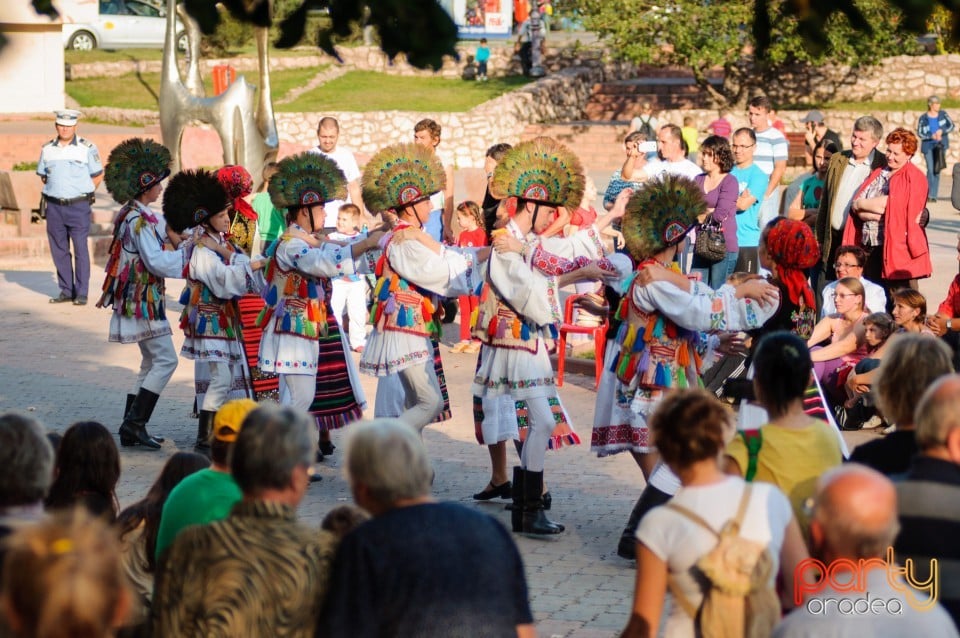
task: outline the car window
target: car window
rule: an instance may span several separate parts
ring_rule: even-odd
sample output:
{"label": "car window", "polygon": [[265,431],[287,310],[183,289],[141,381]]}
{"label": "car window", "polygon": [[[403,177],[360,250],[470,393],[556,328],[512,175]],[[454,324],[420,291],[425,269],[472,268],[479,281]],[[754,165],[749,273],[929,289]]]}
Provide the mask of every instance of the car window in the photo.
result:
{"label": "car window", "polygon": [[99,11],[101,15],[121,15],[121,4],[116,0],[100,0]]}
{"label": "car window", "polygon": [[127,8],[132,14],[144,17],[160,17],[160,13],[157,8],[135,0],[128,0],[126,3]]}

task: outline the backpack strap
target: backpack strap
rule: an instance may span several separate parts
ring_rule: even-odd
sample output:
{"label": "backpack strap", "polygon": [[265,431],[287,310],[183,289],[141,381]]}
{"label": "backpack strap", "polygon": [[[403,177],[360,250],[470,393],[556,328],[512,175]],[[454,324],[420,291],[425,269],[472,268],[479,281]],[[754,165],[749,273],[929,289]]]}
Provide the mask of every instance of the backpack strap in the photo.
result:
{"label": "backpack strap", "polygon": [[680,607],[691,619],[696,620],[698,609],[685,595],[680,588],[676,578],[673,574],[668,574],[668,588],[674,599]]}
{"label": "backpack strap", "polygon": [[745,485],[744,491],[739,504],[736,516],[734,520],[738,526],[738,530],[742,529],[743,520],[745,516],[746,511],[749,504],[752,491],[752,483],[747,482]]}
{"label": "backpack strap", "polygon": [[759,452],[762,446],[762,431],[758,428],[756,429],[738,431],[737,435],[743,439],[748,453],[748,462],[744,478],[747,483],[751,483],[754,479],[758,468],[758,460]]}

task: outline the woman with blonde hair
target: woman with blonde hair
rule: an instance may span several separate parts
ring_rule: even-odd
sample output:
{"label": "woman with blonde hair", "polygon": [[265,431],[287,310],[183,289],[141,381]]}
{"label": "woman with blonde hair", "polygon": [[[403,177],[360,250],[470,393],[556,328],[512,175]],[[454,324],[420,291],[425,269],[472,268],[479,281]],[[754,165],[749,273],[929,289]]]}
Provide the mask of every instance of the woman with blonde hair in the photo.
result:
{"label": "woman with blonde hair", "polygon": [[15,636],[35,638],[103,638],[114,636],[117,628],[122,625],[130,609],[132,597],[121,570],[119,542],[115,533],[102,519],[93,517],[80,507],[59,514],[33,526],[22,529],[9,538],[4,564],[0,602],[7,621]]}
{"label": "woman with blonde hair", "polygon": [[807,341],[814,366],[814,373],[820,381],[827,397],[834,404],[842,402],[845,394],[843,390],[847,374],[868,353],[863,322],[869,313],[865,306],[865,290],[858,278],[846,277],[838,281],[834,294],[837,312],[824,318],[817,323]]}

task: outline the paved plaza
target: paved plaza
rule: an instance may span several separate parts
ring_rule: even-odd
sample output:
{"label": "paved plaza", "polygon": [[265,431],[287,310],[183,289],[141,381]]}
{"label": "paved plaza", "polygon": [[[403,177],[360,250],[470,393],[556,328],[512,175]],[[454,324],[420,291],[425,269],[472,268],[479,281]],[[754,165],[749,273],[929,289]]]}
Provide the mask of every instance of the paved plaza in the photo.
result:
{"label": "paved plaza", "polygon": [[[614,551],[622,526],[644,483],[631,456],[624,454],[599,460],[588,451],[594,397],[593,378],[569,373],[560,394],[585,444],[547,453],[546,478],[553,497],[552,518],[567,525],[565,534],[542,540],[515,535],[526,565],[532,606],[540,636],[607,637],[617,635],[628,619],[634,587],[634,564],[617,557]],[[46,259],[27,262],[0,261],[0,411],[15,409],[29,412],[51,429],[62,431],[74,421],[96,419],[115,432],[121,421],[125,395],[131,390],[140,359],[137,346],[107,343],[109,311],[95,308],[92,302],[103,281],[102,265],[94,265],[91,283],[91,306],[49,305],[46,300],[57,292],[53,267]],[[510,525],[503,501],[478,504],[469,497],[489,480],[488,451],[476,443],[472,422],[470,384],[475,364],[475,356],[447,353],[447,348],[458,339],[456,323],[445,326],[443,355],[454,420],[426,429],[424,438],[436,471],[434,496],[484,511]],[[184,359],[162,397],[150,424],[150,432],[168,437],[159,453],[121,447],[123,469],[118,494],[122,507],[144,496],[166,459],[177,450],[192,450],[197,421],[189,417],[193,400],[193,363]],[[928,232],[934,259],[934,276],[920,285],[934,312],[957,270],[956,245],[960,216],[944,199],[932,206],[933,217]],[[301,519],[315,526],[332,506],[352,501],[341,472],[342,450],[338,450],[319,467],[324,481],[312,485],[301,509]],[[168,318],[176,325],[181,307],[175,302],[183,282],[168,280]],[[372,415],[375,379],[363,376],[363,384],[368,400],[367,415]],[[860,432],[846,435],[851,446],[878,435]],[[174,327],[174,340],[178,350],[183,335]],[[343,431],[333,432],[334,444],[342,443]],[[516,454],[510,449],[510,464],[516,463]],[[949,182],[940,186],[949,193]]]}

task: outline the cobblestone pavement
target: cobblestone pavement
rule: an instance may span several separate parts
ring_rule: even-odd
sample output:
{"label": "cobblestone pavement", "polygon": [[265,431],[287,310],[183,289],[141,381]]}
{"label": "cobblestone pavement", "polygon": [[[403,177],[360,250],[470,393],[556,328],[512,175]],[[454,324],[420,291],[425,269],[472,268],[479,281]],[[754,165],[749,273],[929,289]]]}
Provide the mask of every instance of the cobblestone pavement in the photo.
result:
{"label": "cobblestone pavement", "polygon": [[[525,561],[533,610],[541,636],[607,637],[616,635],[629,616],[634,583],[633,563],[618,558],[614,551],[621,528],[642,486],[641,474],[628,454],[599,459],[590,454],[588,442],[595,394],[592,378],[569,373],[560,394],[586,444],[547,453],[546,476],[555,502],[550,516],[567,525],[566,533],[544,540],[515,536]],[[50,262],[0,262],[0,410],[27,410],[50,428],[63,431],[72,421],[98,419],[115,432],[121,420],[125,394],[131,389],[139,362],[139,349],[106,342],[108,311],[66,304],[50,305],[46,298],[56,293],[55,276]],[[437,473],[434,492],[438,499],[458,501],[510,524],[502,502],[477,504],[469,497],[489,480],[488,455],[474,440],[469,385],[476,360],[470,355],[446,353],[446,348],[457,340],[456,323],[446,326],[444,361],[454,414],[453,421],[427,428],[424,438]],[[161,452],[154,453],[121,448],[123,470],[118,495],[123,506],[142,497],[165,461],[176,450],[191,450],[197,422],[189,417],[193,399],[192,364],[184,359],[162,396],[151,423],[151,431],[168,437]],[[955,246],[960,217],[944,200],[934,205],[929,234],[934,257],[934,276],[921,284],[933,310],[942,299],[957,268]],[[333,505],[351,500],[341,473],[340,449],[319,468],[324,480],[311,486],[300,513],[308,524],[316,524]],[[180,308],[174,301],[181,283],[170,283],[168,315],[175,323]],[[102,268],[95,265],[90,291],[100,290]],[[364,376],[363,383],[368,398],[375,396],[374,378]],[[877,435],[857,432],[847,438],[852,445]],[[333,433],[334,443],[342,442],[343,431]],[[178,349],[183,335],[175,334]]]}

